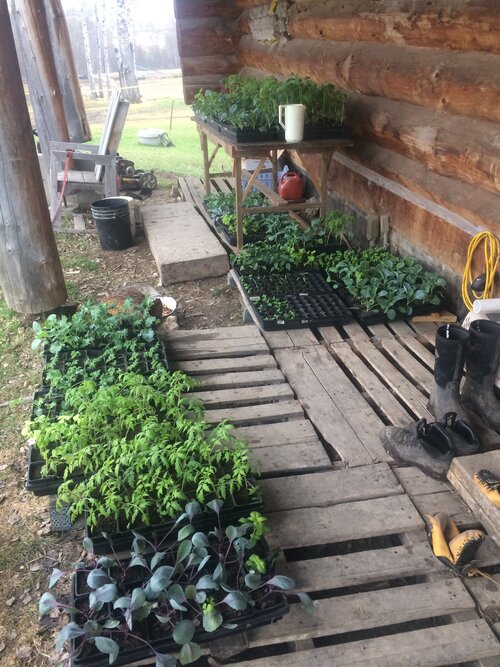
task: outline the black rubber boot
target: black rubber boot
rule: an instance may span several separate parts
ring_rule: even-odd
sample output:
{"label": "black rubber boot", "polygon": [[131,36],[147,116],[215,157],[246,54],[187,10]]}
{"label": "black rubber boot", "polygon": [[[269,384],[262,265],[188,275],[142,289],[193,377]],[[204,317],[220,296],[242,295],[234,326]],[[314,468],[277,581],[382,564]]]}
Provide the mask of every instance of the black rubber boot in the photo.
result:
{"label": "black rubber boot", "polygon": [[385,449],[396,461],[419,467],[422,471],[431,476],[440,479],[445,478],[455,452],[454,444],[443,425],[436,423],[427,423],[424,418],[419,421],[410,424],[404,428],[389,426],[383,428],[380,433],[380,437]]}
{"label": "black rubber boot", "polygon": [[452,412],[457,414],[457,419],[468,422],[468,417],[461,403],[459,388],[464,366],[467,345],[470,337],[467,330],[456,324],[447,324],[437,328],[435,344],[435,384],[428,403],[428,408],[438,422],[444,422],[447,414]]}
{"label": "black rubber boot", "polygon": [[500,357],[500,324],[489,320],[475,320],[469,328],[470,340],[467,348],[466,363],[466,380],[462,392],[462,399],[465,407],[476,412],[487,425],[500,434],[500,403],[495,394],[494,387],[495,379]]}

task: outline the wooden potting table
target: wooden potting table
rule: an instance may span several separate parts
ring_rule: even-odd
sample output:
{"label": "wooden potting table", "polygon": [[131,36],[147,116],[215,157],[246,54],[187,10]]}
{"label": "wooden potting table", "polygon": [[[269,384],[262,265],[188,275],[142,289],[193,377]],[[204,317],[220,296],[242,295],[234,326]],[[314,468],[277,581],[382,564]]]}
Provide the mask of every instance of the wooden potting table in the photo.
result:
{"label": "wooden potting table", "polygon": [[[278,151],[292,148],[304,154],[320,154],[321,160],[319,182],[315,184],[321,197],[315,206],[319,207],[321,216],[326,215],[327,183],[328,168],[333,152],[339,147],[352,145],[352,141],[344,138],[303,141],[298,143],[290,143],[283,140],[249,143],[238,143],[223,136],[201,121],[195,119],[200,137],[201,146],[203,154],[205,191],[207,195],[211,192],[210,178],[214,177],[235,176],[237,251],[243,247],[243,233],[242,226],[243,214],[287,211],[302,227],[307,225],[295,212],[311,208],[311,202],[289,202],[278,195]],[[218,152],[222,148],[233,161],[233,173],[211,173],[210,169]],[[254,185],[272,203],[268,206],[243,208],[243,203]],[[272,165],[271,171],[272,175],[273,189],[268,188],[257,176],[265,170],[265,162],[269,159]],[[242,160],[256,157],[259,161],[253,172],[243,169]],[[209,142],[216,146],[209,156]],[[243,189],[242,178],[247,179],[247,185]]]}

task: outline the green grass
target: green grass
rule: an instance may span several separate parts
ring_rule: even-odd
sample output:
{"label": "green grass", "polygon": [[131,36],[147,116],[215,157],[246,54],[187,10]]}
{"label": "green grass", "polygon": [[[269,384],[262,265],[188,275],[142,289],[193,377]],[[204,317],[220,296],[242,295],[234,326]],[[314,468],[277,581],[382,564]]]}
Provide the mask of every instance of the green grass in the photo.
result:
{"label": "green grass", "polygon": [[[203,159],[196,125],[191,119],[192,109],[179,100],[175,101],[172,122],[172,129],[170,129],[170,119],[171,99],[148,101],[130,108],[119,146],[119,152],[122,157],[134,161],[136,169],[152,170],[156,172],[166,172],[182,176],[203,176]],[[175,145],[167,148],[163,146],[146,146],[139,144],[137,134],[140,129],[155,128],[165,130]],[[223,151],[219,151],[211,167],[212,172],[231,171],[231,160]],[[91,125],[93,143],[98,143],[102,130],[102,123]]]}

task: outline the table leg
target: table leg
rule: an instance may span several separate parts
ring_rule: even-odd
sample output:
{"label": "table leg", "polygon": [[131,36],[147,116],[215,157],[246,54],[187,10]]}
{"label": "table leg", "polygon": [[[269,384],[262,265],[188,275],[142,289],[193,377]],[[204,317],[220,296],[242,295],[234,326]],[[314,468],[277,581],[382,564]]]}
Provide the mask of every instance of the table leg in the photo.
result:
{"label": "table leg", "polygon": [[274,192],[278,192],[278,175],[277,154],[277,150],[271,150],[272,172],[272,181],[273,185],[272,188]]}
{"label": "table leg", "polygon": [[237,243],[237,249],[240,250],[243,248],[243,230],[242,223],[243,213],[242,178],[242,169],[241,162],[242,158],[238,156],[234,161],[235,178],[236,210],[236,221]]}
{"label": "table leg", "polygon": [[320,216],[323,217],[326,215],[327,193],[327,180],[328,170],[331,159],[332,152],[322,152],[321,159],[320,191]]}
{"label": "table leg", "polygon": [[208,142],[207,135],[202,131],[200,136],[201,138],[201,145],[203,156],[204,171],[205,189],[207,195],[211,194],[210,173],[210,164],[208,152]]}

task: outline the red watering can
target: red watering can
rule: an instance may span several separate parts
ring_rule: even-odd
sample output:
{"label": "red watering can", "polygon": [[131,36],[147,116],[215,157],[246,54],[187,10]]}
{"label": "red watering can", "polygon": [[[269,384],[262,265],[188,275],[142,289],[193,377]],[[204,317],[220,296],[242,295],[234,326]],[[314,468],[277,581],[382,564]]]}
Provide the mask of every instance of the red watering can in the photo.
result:
{"label": "red watering can", "polygon": [[282,175],[279,185],[279,195],[286,200],[298,200],[302,199],[304,191],[304,183],[303,178],[299,173],[288,171]]}

